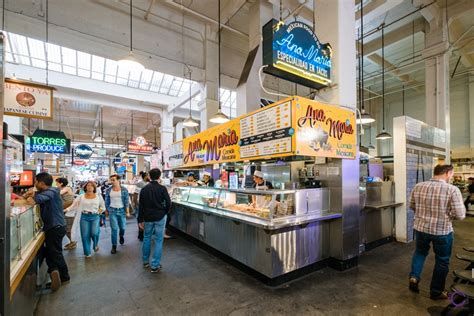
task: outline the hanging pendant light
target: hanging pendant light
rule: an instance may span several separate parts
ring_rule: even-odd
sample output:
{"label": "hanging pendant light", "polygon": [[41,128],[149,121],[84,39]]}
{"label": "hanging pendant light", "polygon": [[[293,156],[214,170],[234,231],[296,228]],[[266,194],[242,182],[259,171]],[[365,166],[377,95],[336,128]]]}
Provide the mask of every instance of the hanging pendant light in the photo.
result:
{"label": "hanging pendant light", "polygon": [[221,65],[220,58],[221,60],[221,15],[220,6],[221,2],[222,1],[218,0],[218,53],[218,110],[216,114],[211,117],[209,121],[212,123],[219,124],[225,123],[229,121],[229,117],[222,112],[220,99],[221,73],[220,69]]}
{"label": "hanging pendant light", "polygon": [[100,108],[99,125],[100,133],[95,137],[93,141],[96,142],[101,143],[105,142],[105,140],[103,136],[103,119],[102,112],[103,110],[101,106]]}
{"label": "hanging pendant light", "polygon": [[363,4],[361,1],[361,16],[360,39],[361,46],[360,51],[360,61],[359,65],[360,69],[359,75],[360,81],[360,100],[361,108],[360,117],[356,119],[356,123],[360,125],[373,123],[376,120],[365,110],[364,99],[364,76],[363,72],[364,64],[364,48],[363,17],[364,14],[363,9]]}
{"label": "hanging pendant light", "polygon": [[133,33],[132,14],[133,0],[130,0],[130,50],[128,54],[123,58],[119,60],[118,61],[118,65],[123,68],[129,71],[142,71],[146,68],[135,58],[133,51]]}
{"label": "hanging pendant light", "polygon": [[392,138],[392,135],[385,130],[385,90],[384,77],[385,69],[384,48],[384,30],[385,24],[382,29],[382,118],[383,126],[381,133],[379,133],[376,137],[376,139],[380,140],[384,140]]}

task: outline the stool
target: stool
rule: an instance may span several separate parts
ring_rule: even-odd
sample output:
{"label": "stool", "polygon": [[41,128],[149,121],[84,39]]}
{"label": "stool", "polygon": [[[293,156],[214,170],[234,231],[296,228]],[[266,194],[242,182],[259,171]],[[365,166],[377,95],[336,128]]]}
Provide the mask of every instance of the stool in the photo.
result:
{"label": "stool", "polygon": [[456,297],[450,296],[450,304],[441,311],[441,315],[471,315],[470,313],[474,307],[474,284],[458,284],[460,283],[451,285],[451,289],[455,293],[450,295],[456,295]]}
{"label": "stool", "polygon": [[474,279],[472,273],[472,271],[468,270],[456,270],[452,272],[455,277],[455,280],[453,281],[457,282],[459,281],[462,283],[474,283]]}
{"label": "stool", "polygon": [[464,247],[463,249],[466,251],[470,252],[474,252],[474,247]]}

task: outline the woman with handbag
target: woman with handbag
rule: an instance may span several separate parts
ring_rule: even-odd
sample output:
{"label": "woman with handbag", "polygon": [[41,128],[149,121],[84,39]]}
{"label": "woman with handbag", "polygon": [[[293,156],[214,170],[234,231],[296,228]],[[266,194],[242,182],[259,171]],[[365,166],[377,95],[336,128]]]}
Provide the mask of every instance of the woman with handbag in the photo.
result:
{"label": "woman with handbag", "polygon": [[69,244],[65,245],[64,249],[71,250],[76,248],[77,242],[73,240],[72,235],[73,227],[75,222],[76,214],[75,210],[69,211],[66,210],[73,204],[74,200],[74,194],[71,187],[68,186],[68,180],[65,178],[58,178],[55,180],[57,188],[60,190],[61,201],[62,199],[66,224],[67,228],[66,231],[66,235],[69,240]]}
{"label": "woman with handbag", "polygon": [[98,243],[100,230],[99,225],[100,219],[100,215],[105,209],[105,204],[101,195],[97,193],[97,188],[94,181],[88,181],[84,187],[85,194],[82,195],[76,198],[74,202],[70,207],[70,209],[74,209],[81,213],[80,225],[81,237],[83,245],[84,254],[86,258],[91,258],[91,240],[92,242],[92,248],[95,252],[99,251]]}

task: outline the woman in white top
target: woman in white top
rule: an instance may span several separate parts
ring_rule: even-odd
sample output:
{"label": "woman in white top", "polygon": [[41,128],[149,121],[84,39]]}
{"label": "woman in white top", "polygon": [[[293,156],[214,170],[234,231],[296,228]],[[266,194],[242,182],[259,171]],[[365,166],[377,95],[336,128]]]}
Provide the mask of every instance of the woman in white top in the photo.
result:
{"label": "woman in white top", "polygon": [[96,182],[90,181],[86,183],[84,188],[85,194],[77,197],[72,205],[67,209],[74,209],[78,212],[81,212],[80,227],[84,253],[87,259],[91,257],[91,239],[92,241],[92,245],[95,252],[99,250],[98,244],[99,238],[99,223],[100,215],[105,209],[105,204],[101,195],[97,194]]}

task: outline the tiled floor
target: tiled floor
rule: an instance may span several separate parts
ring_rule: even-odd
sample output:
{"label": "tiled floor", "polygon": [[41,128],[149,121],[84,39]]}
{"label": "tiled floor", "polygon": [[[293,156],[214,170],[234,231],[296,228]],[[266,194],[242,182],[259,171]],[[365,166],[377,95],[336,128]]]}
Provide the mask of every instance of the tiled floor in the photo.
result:
{"label": "tiled floor", "polygon": [[[325,268],[286,286],[276,289],[268,288],[239,270],[182,239],[165,241],[163,271],[155,275],[142,268],[140,253],[140,242],[136,239],[136,221],[129,221],[126,236],[126,244],[119,247],[117,255],[110,255],[109,227],[101,231],[100,251],[90,260],[84,259],[81,248],[68,252],[66,257],[73,280],[55,293],[46,293],[41,297],[37,310],[37,315],[250,315],[254,314],[289,315],[437,315],[446,302],[436,302],[428,299],[428,289],[434,258],[432,254],[427,259],[421,285],[422,292],[417,295],[407,291],[407,275],[414,245],[394,242],[364,253],[360,258],[358,267],[348,271],[339,272],[329,268]],[[456,231],[453,255],[467,245],[474,246],[474,217],[455,224]],[[451,270],[465,267],[466,263],[452,259]],[[448,284],[453,281],[450,274]]]}

